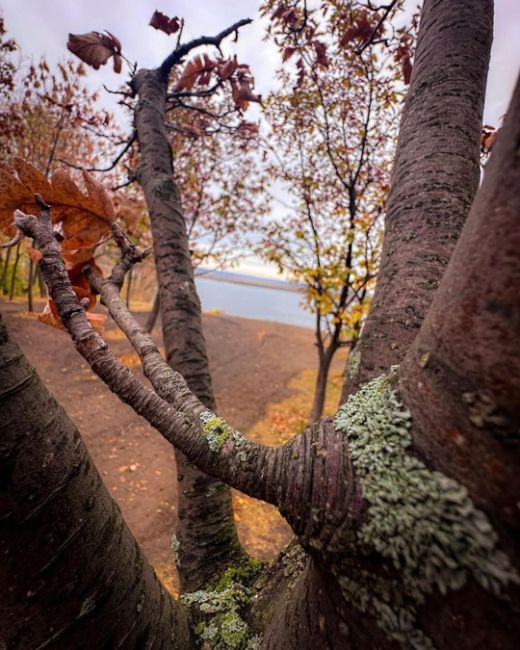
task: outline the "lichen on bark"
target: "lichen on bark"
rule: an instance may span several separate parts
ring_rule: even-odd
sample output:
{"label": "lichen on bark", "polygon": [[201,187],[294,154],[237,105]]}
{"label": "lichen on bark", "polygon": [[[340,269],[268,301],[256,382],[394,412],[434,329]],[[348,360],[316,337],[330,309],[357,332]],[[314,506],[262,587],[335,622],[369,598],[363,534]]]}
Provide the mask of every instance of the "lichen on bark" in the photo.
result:
{"label": "lichen on bark", "polygon": [[239,565],[229,567],[222,575],[218,576],[205,589],[181,595],[181,601],[192,609],[196,623],[194,627],[194,631],[201,644],[214,650],[255,650],[260,647],[261,639],[259,635],[253,634],[244,617],[244,613],[250,604],[253,595],[251,584],[261,570],[262,564],[258,561],[249,559]]}
{"label": "lichen on bark", "polygon": [[361,609],[375,614],[381,627],[397,640],[413,648],[432,648],[431,642],[415,627],[416,606],[423,604],[427,596],[437,589],[444,595],[449,590],[459,590],[472,577],[485,589],[499,597],[510,583],[518,584],[520,580],[507,555],[498,548],[498,536],[485,514],[475,506],[464,486],[438,471],[433,471],[408,452],[411,444],[411,415],[401,402],[393,386],[396,367],[391,372],[368,383],[342,406],[335,417],[335,426],[345,433],[353,466],[361,484],[363,496],[369,507],[358,532],[360,549],[375,550],[395,567],[395,576],[381,579],[359,570],[357,575],[339,578],[340,584],[352,602]]}
{"label": "lichen on bark", "polygon": [[232,429],[224,420],[208,410],[203,412],[198,416],[202,422],[202,426],[203,432],[208,441],[208,445],[212,451],[218,452],[229,438],[232,433]]}

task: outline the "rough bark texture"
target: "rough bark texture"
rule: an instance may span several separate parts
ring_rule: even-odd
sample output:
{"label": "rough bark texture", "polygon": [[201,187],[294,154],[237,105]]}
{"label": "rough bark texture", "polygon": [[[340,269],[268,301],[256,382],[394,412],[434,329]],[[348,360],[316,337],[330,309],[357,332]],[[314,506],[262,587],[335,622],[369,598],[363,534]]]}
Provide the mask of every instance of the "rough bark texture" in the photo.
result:
{"label": "rough bark texture", "polygon": [[419,329],[445,270],[468,213],[479,182],[479,143],[484,97],[492,36],[493,0],[425,0],[423,8],[411,83],[402,118],[390,194],[387,206],[383,251],[373,303],[358,345],[347,368],[342,401],[359,387],[401,361]]}
{"label": "rough bark texture", "polygon": [[[173,178],[172,154],[164,122],[166,83],[159,70],[141,70],[134,79],[133,85],[140,98],[135,110],[135,122],[140,146],[141,158],[138,171],[138,178],[144,190],[151,219],[155,260],[158,278],[163,339],[168,363],[183,375],[192,392],[210,409],[214,410],[215,406],[202,327],[200,302],[196,291],[180,194]],[[177,474],[179,483],[178,523],[176,533],[179,548],[177,556],[182,591],[196,590],[221,568],[242,555],[233,516],[231,493],[228,487],[202,473],[190,464],[180,452],[176,451]]]}
{"label": "rough bark texture", "polygon": [[[474,500],[483,508],[487,509],[506,549],[516,558],[520,555],[520,525],[517,508],[520,485],[520,459],[518,452],[520,437],[520,360],[518,345],[520,334],[520,229],[520,87],[519,83],[496,149],[486,171],[483,184],[435,300],[422,328],[400,370],[400,392],[414,415],[419,430],[413,441],[423,457],[441,467],[443,471],[462,480]],[[451,424],[447,427],[443,415],[448,410]]]}
{"label": "rough bark texture", "polygon": [[0,319],[0,555],[0,646],[23,650],[101,648],[178,648],[184,650],[190,646],[190,635],[183,609],[174,602],[160,584],[122,519],[119,509],[109,495],[82,442],[78,431],[49,393],[8,333]]}

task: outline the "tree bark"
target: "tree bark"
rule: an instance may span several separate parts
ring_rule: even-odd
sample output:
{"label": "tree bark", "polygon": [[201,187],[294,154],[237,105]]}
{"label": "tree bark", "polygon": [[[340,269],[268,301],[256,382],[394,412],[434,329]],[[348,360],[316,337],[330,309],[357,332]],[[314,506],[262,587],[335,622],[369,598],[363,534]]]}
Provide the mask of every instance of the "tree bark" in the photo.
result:
{"label": "tree bark", "polygon": [[[214,410],[215,405],[202,327],[200,302],[196,291],[180,194],[173,178],[172,153],[165,127],[164,112],[166,92],[166,82],[159,70],[140,70],[134,78],[133,87],[139,97],[135,112],[135,122],[140,146],[141,158],[137,175],[144,191],[150,214],[154,244],[154,253],[158,278],[162,331],[167,360],[170,366],[182,374],[193,393],[210,409]],[[179,545],[178,564],[182,589],[190,591],[198,589],[219,570],[242,556],[234,521],[230,489],[192,466],[178,450],[176,457],[179,492],[178,523],[176,533]]]}
{"label": "tree bark", "polygon": [[123,520],[119,509],[108,493],[81,439],[79,432],[47,390],[16,344],[10,338],[0,318],[0,551],[2,559],[0,572],[0,641],[7,647],[22,650],[88,648],[176,648],[183,650],[192,646],[185,610],[173,601],[160,584]]}
{"label": "tree bark", "polygon": [[0,287],[4,295],[8,294],[7,293],[7,281],[9,264],[11,253],[12,248],[11,247],[6,250],[6,256],[3,264],[1,280],[0,281]]}
{"label": "tree bark", "polygon": [[[477,506],[487,514],[499,538],[501,547],[518,566],[520,555],[520,523],[518,517],[518,496],[520,489],[520,458],[518,454],[520,423],[520,356],[517,349],[520,332],[520,233],[518,219],[520,210],[520,87],[518,83],[501,135],[487,167],[483,182],[438,292],[421,329],[399,370],[399,393],[413,416],[413,443],[415,453],[428,464],[461,482]],[[458,621],[456,648],[514,648],[520,635],[518,611],[519,581],[500,599],[474,585],[469,585],[457,596],[433,605],[430,614],[431,637],[441,648],[451,621]]]}
{"label": "tree bark", "polygon": [[492,37],[493,0],[438,1],[424,0],[411,83],[401,122],[390,195],[388,199],[383,250],[373,302],[356,351],[347,367],[342,402],[359,387],[401,361],[420,328],[459,236],[479,183],[479,145],[485,89]]}

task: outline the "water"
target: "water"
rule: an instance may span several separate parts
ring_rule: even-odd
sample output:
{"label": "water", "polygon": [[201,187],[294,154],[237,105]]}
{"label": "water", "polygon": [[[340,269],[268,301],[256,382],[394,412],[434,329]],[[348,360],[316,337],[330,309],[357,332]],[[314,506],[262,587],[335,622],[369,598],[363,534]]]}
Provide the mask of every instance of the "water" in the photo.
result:
{"label": "water", "polygon": [[214,280],[197,277],[196,283],[202,305],[202,311],[219,310],[227,314],[249,318],[274,321],[309,328],[314,327],[314,317],[300,306],[302,301],[302,296],[300,292],[273,289],[251,285],[237,284],[221,280]]}

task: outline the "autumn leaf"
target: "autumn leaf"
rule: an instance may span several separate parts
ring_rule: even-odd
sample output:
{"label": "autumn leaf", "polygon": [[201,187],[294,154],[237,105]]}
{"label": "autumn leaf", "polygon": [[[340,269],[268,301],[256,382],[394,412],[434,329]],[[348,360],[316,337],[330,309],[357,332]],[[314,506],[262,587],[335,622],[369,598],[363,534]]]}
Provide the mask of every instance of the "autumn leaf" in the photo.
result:
{"label": "autumn leaf", "polygon": [[239,110],[245,110],[249,102],[254,102],[261,103],[261,96],[253,93],[250,79],[244,76],[243,76],[237,80],[231,78],[232,96],[235,103],[235,107]]}
{"label": "autumn leaf", "polygon": [[283,52],[282,59],[284,63],[293,55],[297,48],[293,47],[286,47]]}
{"label": "autumn leaf", "polygon": [[121,72],[122,59],[121,58],[121,44],[119,40],[109,32],[103,33],[94,31],[84,34],[69,34],[69,39],[67,44],[67,48],[80,59],[97,70],[100,66],[105,64],[112,55],[114,58],[114,72],[118,73]]}
{"label": "autumn leaf", "polygon": [[40,214],[34,198],[34,193],[39,193],[50,206],[53,223],[60,224],[64,240],[61,245],[65,261],[71,264],[88,261],[96,247],[111,236],[111,223],[115,220],[116,215],[112,201],[103,186],[86,172],[82,172],[86,193],[82,192],[75,182],[65,170],[60,169],[55,172],[50,181],[34,167],[21,159],[13,159],[12,166],[0,165],[0,232],[10,235],[14,209],[18,209],[28,214]]}
{"label": "autumn leaf", "polygon": [[[173,88],[173,92],[191,91],[196,83],[201,81],[200,77],[206,84],[209,80],[208,74],[217,66],[216,62],[211,60],[205,53],[203,56],[198,56],[187,63],[181,75]],[[202,76],[206,74],[206,77]]]}
{"label": "autumn leaf", "polygon": [[126,225],[129,233],[134,234],[137,232],[138,226],[145,213],[145,208],[143,200],[120,192],[114,197],[114,202],[117,218],[122,220]]}
{"label": "autumn leaf", "polygon": [[481,137],[480,141],[481,147],[481,152],[486,154],[491,151],[497,139],[499,131],[492,126],[488,125],[484,125],[482,129]]}
{"label": "autumn leaf", "polygon": [[161,12],[156,10],[152,16],[149,25],[169,35],[178,31],[180,27],[180,22],[178,17],[169,17]]}

